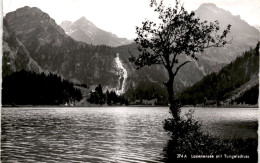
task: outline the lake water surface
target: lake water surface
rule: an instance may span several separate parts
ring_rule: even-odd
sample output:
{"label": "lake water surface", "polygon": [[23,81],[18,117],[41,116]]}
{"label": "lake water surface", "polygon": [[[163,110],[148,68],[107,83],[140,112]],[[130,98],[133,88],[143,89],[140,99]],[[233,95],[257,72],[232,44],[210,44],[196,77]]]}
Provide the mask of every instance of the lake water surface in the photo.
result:
{"label": "lake water surface", "polygon": [[[166,107],[94,107],[92,108],[2,108],[2,113],[1,158],[2,162],[159,162],[163,157],[162,152],[163,148],[167,142],[168,137],[163,129],[163,120],[170,116]],[[203,129],[211,134],[223,138],[257,138],[257,130],[258,108],[196,108],[194,114],[196,119],[201,120]],[[181,112],[186,113],[190,108],[183,108]]]}

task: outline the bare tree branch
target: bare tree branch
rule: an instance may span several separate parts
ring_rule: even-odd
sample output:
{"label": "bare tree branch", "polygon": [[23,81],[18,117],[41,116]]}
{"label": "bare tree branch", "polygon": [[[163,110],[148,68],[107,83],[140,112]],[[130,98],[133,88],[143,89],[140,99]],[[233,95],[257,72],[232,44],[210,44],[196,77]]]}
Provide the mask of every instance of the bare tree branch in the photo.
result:
{"label": "bare tree branch", "polygon": [[174,78],[176,76],[180,68],[187,64],[188,63],[192,61],[187,61],[183,63],[177,67],[174,73],[173,72]]}

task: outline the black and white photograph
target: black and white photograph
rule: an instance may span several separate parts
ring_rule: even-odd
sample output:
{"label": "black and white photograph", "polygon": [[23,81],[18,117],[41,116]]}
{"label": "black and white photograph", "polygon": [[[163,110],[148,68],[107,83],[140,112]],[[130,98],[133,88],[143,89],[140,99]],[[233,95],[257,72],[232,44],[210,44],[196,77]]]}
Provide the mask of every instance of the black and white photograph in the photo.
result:
{"label": "black and white photograph", "polygon": [[55,163],[192,163],[258,163],[259,84],[260,0],[1,0],[1,74],[1,163],[36,163],[40,162]]}

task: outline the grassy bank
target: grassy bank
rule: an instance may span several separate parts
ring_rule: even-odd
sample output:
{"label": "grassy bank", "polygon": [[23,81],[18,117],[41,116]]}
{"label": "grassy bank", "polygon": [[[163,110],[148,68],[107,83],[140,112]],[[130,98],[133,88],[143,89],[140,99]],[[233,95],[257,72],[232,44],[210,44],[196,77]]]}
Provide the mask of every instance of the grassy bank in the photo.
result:
{"label": "grassy bank", "polygon": [[177,122],[171,118],[165,120],[164,128],[167,132],[170,138],[164,149],[164,154],[165,158],[164,162],[222,162],[237,162],[256,163],[258,158],[257,148],[258,146],[258,140],[250,138],[248,139],[235,139],[237,138],[229,139],[222,139],[218,137],[214,137],[201,131],[201,123],[193,118],[193,112],[189,111],[181,120]]}

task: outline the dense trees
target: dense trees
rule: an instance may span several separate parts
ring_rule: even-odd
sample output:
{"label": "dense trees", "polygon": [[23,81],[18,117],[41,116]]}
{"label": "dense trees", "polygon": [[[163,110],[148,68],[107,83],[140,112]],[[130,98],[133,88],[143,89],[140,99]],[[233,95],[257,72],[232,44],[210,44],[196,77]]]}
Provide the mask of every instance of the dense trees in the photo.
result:
{"label": "dense trees", "polygon": [[258,103],[259,91],[259,84],[256,84],[258,85],[252,87],[252,88],[248,90],[241,96],[234,100],[238,103],[242,103],[254,105]]}
{"label": "dense trees", "polygon": [[[162,64],[168,73],[168,80],[165,84],[168,92],[168,98],[170,105],[170,111],[174,119],[178,121],[180,118],[179,114],[180,110],[174,99],[173,85],[175,77],[179,70],[193,59],[197,60],[196,54],[204,51],[204,49],[212,47],[219,47],[224,46],[227,42],[225,39],[230,30],[230,25],[220,33],[220,29],[218,21],[210,22],[204,21],[200,21],[200,19],[195,17],[195,13],[193,11],[188,13],[184,7],[180,5],[178,0],[175,0],[176,4],[174,8],[169,7],[165,7],[162,0],[157,4],[156,0],[151,0],[151,7],[154,7],[154,11],[158,14],[159,24],[149,20],[144,20],[142,27],[136,27],[137,38],[134,40],[139,46],[139,55],[130,57],[129,60],[135,64],[138,69],[146,66],[150,66],[156,64]],[[181,56],[188,56],[189,59],[183,61],[179,60]]]}
{"label": "dense trees", "polygon": [[90,103],[100,104],[102,104],[100,105],[105,104],[105,95],[103,93],[102,86],[99,84],[95,89],[95,91],[91,92],[90,97],[88,100]]}
{"label": "dense trees", "polygon": [[118,105],[116,104],[124,105],[122,104],[128,105],[129,103],[127,99],[126,100],[124,96],[117,95],[114,91],[108,91],[107,89],[106,93],[103,93],[103,90],[101,85],[99,84],[95,89],[95,91],[93,91],[90,93],[90,97],[89,97],[88,101],[93,104],[97,104],[104,105],[102,104],[113,105]]}
{"label": "dense trees", "polygon": [[74,88],[73,84],[65,80],[62,80],[61,77],[51,73],[47,75],[43,73],[37,74],[33,72],[29,72],[24,70],[20,70],[22,71],[12,73],[12,74],[8,75],[3,78],[2,88],[2,104],[5,105],[58,105],[68,103],[72,103],[81,99],[82,95],[80,91]]}
{"label": "dense trees", "polygon": [[144,82],[140,82],[136,87],[131,87],[126,91],[125,96],[126,97],[128,98],[130,103],[135,101],[138,100],[142,101],[143,100],[151,100],[156,99],[156,105],[168,105],[168,95],[166,89],[159,85],[158,84],[147,81],[142,81]]}
{"label": "dense trees", "polygon": [[[228,65],[222,68],[221,72],[216,73],[214,72],[209,75],[205,76],[202,80],[192,86],[188,88],[178,95],[178,98],[181,100],[182,104],[190,104],[188,105],[202,104],[207,101],[211,101],[214,103],[219,103],[219,101],[223,101],[231,96],[230,92],[234,90],[249,81],[252,75],[257,75],[259,70],[259,52],[260,51],[256,50],[259,45],[258,43],[257,46],[255,50],[248,51],[246,52]],[[246,103],[250,104],[254,103],[252,98],[252,102],[245,100]],[[256,94],[256,91],[250,92]],[[239,100],[238,100],[239,103],[243,101]],[[252,89],[255,90],[257,89]]]}

